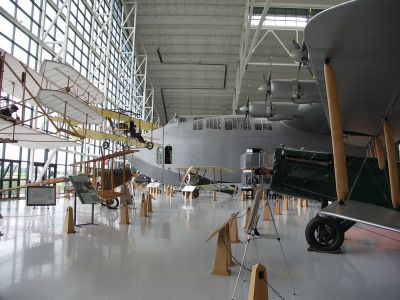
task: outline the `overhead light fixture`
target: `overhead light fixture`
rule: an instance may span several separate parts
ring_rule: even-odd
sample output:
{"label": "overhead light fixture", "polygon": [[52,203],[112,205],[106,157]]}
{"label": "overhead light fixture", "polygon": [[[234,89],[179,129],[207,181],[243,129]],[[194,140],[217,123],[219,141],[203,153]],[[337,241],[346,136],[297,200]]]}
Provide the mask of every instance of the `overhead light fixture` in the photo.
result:
{"label": "overhead light fixture", "polygon": [[157,52],[159,59],[161,63],[164,63],[162,57],[160,50],[160,48],[157,48]]}

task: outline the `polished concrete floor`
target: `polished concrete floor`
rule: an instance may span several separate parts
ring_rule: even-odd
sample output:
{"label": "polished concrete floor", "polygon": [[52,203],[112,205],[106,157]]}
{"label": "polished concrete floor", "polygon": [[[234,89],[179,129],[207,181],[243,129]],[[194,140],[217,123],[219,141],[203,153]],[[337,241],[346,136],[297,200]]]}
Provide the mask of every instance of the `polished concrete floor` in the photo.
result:
{"label": "polished concrete floor", "polygon": [[[25,206],[24,201],[9,201],[0,203],[3,217],[0,221],[0,230],[5,234],[0,239],[0,299],[41,299],[97,299],[173,300],[186,299],[195,300],[232,299],[233,289],[239,269],[237,265],[231,267],[232,273],[229,277],[211,275],[215,254],[216,238],[206,242],[209,235],[235,211],[242,213],[246,205],[237,197],[218,195],[218,202],[212,203],[210,195],[202,194],[199,199],[184,203],[182,196],[176,195],[171,202],[161,195],[154,201],[152,217],[138,218],[136,210],[130,209],[132,225],[119,225],[119,212],[99,206],[95,207],[95,225],[78,228],[76,234],[62,235],[64,213],[68,200],[59,200],[57,207],[35,209]],[[275,231],[271,221],[260,222],[259,227],[262,237],[251,241],[249,255],[243,265],[250,266],[261,261],[267,268],[268,280],[272,287],[285,299],[400,299],[399,279],[400,275],[400,235],[370,227],[358,225],[348,232],[341,254],[325,254],[308,252],[304,234],[306,223],[318,210],[317,203],[308,208],[294,208],[290,200],[290,210],[275,218],[296,294],[293,295],[278,241],[274,237]],[[247,299],[249,273],[241,273],[235,299]],[[78,222],[90,221],[90,207],[78,205]],[[240,261],[246,244],[242,243],[232,245],[232,252]],[[246,239],[243,230],[244,217],[239,222],[239,236],[242,241]],[[269,288],[269,300],[280,298]]]}

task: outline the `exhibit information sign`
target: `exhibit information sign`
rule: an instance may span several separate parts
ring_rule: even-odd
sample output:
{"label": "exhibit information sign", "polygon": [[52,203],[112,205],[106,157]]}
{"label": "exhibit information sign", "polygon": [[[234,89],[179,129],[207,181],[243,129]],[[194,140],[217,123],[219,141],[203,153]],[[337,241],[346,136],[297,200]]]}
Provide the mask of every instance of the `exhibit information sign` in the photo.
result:
{"label": "exhibit information sign", "polygon": [[100,199],[94,187],[91,183],[89,177],[85,175],[78,175],[76,176],[69,176],[69,178],[74,187],[77,194],[82,204],[95,204],[100,203]]}
{"label": "exhibit information sign", "polygon": [[29,206],[52,206],[56,205],[56,190],[54,186],[28,186],[27,189],[27,194],[26,198],[27,200],[26,205]]}

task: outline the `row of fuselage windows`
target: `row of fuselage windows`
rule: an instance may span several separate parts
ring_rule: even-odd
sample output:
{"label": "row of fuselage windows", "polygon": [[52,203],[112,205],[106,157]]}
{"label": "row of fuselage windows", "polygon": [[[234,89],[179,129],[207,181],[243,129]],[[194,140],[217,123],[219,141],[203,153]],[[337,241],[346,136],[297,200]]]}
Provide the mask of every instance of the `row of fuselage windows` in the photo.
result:
{"label": "row of fuselage windows", "polygon": [[[205,129],[218,130],[251,130],[251,124],[243,118],[224,118],[224,126],[221,118],[213,118],[211,119],[206,119],[205,125]],[[272,131],[272,124],[261,121],[254,123],[254,129],[261,131]],[[204,130],[204,123],[202,119],[198,119],[193,121],[193,130]]]}

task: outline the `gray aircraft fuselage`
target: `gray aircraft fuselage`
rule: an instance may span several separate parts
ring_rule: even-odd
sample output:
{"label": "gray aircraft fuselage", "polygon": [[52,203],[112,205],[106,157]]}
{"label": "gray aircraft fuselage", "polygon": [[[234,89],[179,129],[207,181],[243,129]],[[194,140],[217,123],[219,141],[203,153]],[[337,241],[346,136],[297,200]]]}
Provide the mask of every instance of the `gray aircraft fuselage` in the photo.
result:
{"label": "gray aircraft fuselage", "polygon": [[[194,116],[176,118],[163,127],[153,131],[155,145],[152,150],[143,149],[132,156],[132,166],[144,174],[160,182],[167,184],[175,184],[179,182],[178,168],[193,166],[216,166],[225,167],[233,170],[233,174],[227,173],[223,174],[223,180],[227,182],[240,182],[241,173],[240,166],[240,156],[249,148],[262,148],[267,154],[267,166],[272,168],[273,160],[273,155],[276,148],[282,144],[289,147],[298,148],[303,147],[308,150],[323,151],[331,152],[331,140],[329,135],[318,135],[292,128],[280,122],[272,122],[265,119],[257,119],[249,118],[250,128],[246,130],[243,129],[244,117],[228,115],[226,116],[209,116],[196,120]],[[164,156],[167,145],[171,147],[171,164],[165,164]],[[213,179],[213,174],[205,174],[208,178]],[[219,173],[215,176],[219,180]]]}

